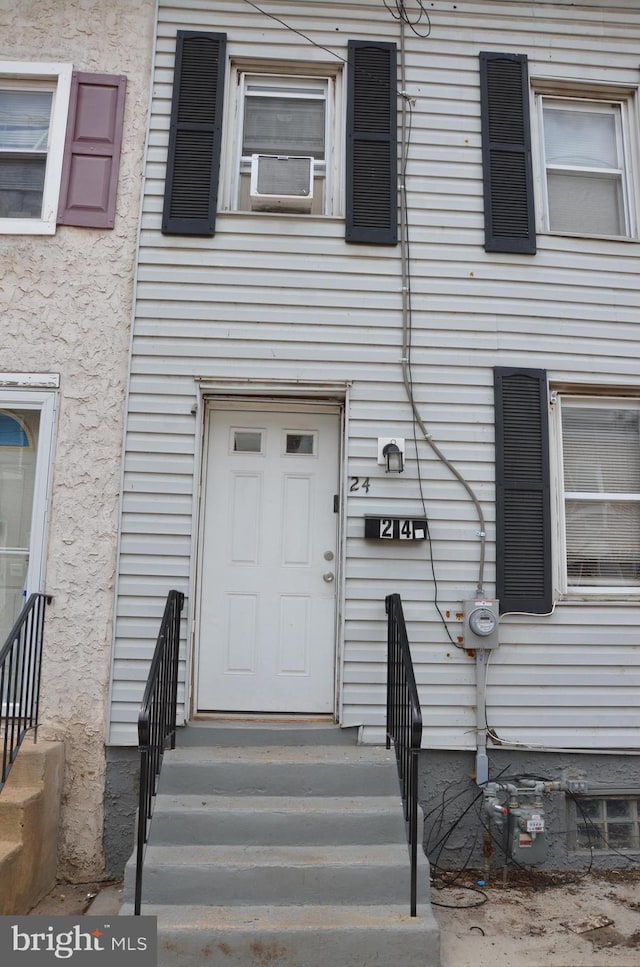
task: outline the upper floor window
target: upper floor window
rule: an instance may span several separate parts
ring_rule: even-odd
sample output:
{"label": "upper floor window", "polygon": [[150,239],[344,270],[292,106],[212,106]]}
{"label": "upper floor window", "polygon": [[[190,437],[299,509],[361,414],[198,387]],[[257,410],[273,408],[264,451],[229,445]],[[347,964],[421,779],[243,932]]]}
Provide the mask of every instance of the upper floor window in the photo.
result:
{"label": "upper floor window", "polygon": [[570,82],[536,76],[530,83],[527,56],[513,52],[480,52],[480,94],[484,195],[485,251],[535,255],[538,232],[617,239],[638,238],[637,196],[640,165],[637,94],[635,88],[601,83]]}
{"label": "upper floor window", "polygon": [[71,79],[71,66],[55,64],[32,65],[0,63],[0,231],[21,234],[54,234],[56,222]]}
{"label": "upper floor window", "polygon": [[172,235],[214,236],[217,210],[345,216],[344,239],[351,244],[397,245],[397,45],[384,41],[347,41],[346,70],[335,64],[241,61],[227,61],[227,34],[186,30],[177,32],[161,232]]}
{"label": "upper floor window", "polygon": [[238,101],[235,113],[237,119],[236,152],[231,174],[230,208],[240,211],[296,212],[318,214],[334,214],[336,206],[333,190],[337,134],[334,129],[335,78],[331,77],[313,77],[290,74],[261,74],[238,72]]}
{"label": "upper floor window", "polygon": [[636,400],[587,398],[559,396],[557,402],[560,424],[559,434],[561,489],[562,498],[560,511],[564,590],[568,592],[587,592],[612,593],[640,589],[640,402]]}
{"label": "upper floor window", "polygon": [[545,231],[594,236],[631,237],[635,232],[633,201],[631,189],[628,102],[624,100],[605,100],[574,97],[561,97],[539,94],[537,100],[541,165],[542,201]]}

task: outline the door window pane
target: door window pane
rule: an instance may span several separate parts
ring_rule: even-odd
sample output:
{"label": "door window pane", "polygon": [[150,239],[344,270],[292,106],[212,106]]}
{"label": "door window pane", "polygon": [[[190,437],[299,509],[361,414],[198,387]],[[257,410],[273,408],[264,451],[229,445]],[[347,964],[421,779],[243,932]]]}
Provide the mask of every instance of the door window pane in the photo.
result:
{"label": "door window pane", "polygon": [[0,644],[4,641],[23,605],[23,592],[27,583],[37,448],[40,419],[39,410],[2,409],[0,413]]}
{"label": "door window pane", "polygon": [[286,454],[300,454],[313,455],[314,451],[315,434],[311,433],[291,432],[286,433]]}
{"label": "door window pane", "polygon": [[262,453],[262,432],[259,430],[233,430],[233,452],[258,453]]}

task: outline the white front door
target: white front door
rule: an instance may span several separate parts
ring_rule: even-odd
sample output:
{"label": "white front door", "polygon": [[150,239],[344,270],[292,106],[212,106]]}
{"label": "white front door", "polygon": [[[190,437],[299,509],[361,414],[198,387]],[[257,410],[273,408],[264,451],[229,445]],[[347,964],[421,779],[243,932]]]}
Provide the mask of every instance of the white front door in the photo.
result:
{"label": "white front door", "polygon": [[199,646],[196,707],[198,711],[324,713],[334,711],[337,519],[334,504],[339,472],[339,413],[337,408],[270,404],[237,404],[229,408],[211,408],[207,430],[199,615]]}

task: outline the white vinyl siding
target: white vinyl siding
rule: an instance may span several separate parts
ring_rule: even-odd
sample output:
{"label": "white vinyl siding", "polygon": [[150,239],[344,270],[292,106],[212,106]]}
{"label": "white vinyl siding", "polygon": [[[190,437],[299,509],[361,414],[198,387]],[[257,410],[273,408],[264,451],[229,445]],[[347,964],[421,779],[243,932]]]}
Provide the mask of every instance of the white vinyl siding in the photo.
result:
{"label": "white vinyl siding", "polygon": [[[351,383],[346,450],[346,548],[340,707],[343,725],[366,724],[368,739],[384,737],[386,646],[385,594],[402,594],[423,708],[425,745],[434,748],[475,748],[474,661],[450,643],[434,607],[434,589],[426,542],[380,543],[363,540],[364,514],[422,515],[411,414],[400,380],[402,283],[399,247],[345,245],[341,218],[219,212],[213,240],[160,234],[176,28],[227,31],[230,57],[335,65],[330,54],[240,2],[161,0],[140,248],[125,468],[111,741],[134,745],[137,708],[166,592],[173,586],[186,592],[183,680],[188,682],[202,425],[197,380],[246,380],[247,387],[273,380],[315,381]],[[487,591],[494,591],[494,458],[493,365],[545,367],[557,382],[588,382],[612,387],[637,383],[638,253],[633,244],[602,238],[572,239],[541,235],[535,258],[484,253],[478,54],[481,49],[528,52],[531,74],[578,79],[615,74],[618,84],[636,84],[640,10],[609,8],[605,22],[595,1],[576,6],[530,3],[471,0],[462,7],[438,10],[428,42],[407,33],[408,91],[415,98],[407,179],[412,265],[412,364],[417,401],[433,438],[474,487],[485,508],[488,532]],[[559,604],[551,617],[505,616],[488,671],[488,721],[504,741],[575,749],[638,749],[639,613],[631,604]],[[479,549],[478,523],[465,491],[419,442],[423,487],[433,544],[439,603],[454,638],[460,633],[459,608],[476,586]],[[344,58],[347,38],[399,39],[398,27],[380,2],[361,0],[351,3],[283,2],[277,15]],[[386,475],[377,462],[377,437],[405,437],[407,462],[402,475]],[[349,490],[354,478],[370,479],[370,488]]]}

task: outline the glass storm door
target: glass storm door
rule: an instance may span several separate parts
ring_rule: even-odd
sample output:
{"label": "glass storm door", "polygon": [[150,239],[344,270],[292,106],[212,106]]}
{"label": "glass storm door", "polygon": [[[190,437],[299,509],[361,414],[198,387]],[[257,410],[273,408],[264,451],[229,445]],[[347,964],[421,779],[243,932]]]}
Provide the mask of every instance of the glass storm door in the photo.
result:
{"label": "glass storm door", "polygon": [[0,645],[4,642],[24,603],[28,581],[34,496],[36,480],[36,461],[40,428],[40,410],[3,407],[0,403]]}

